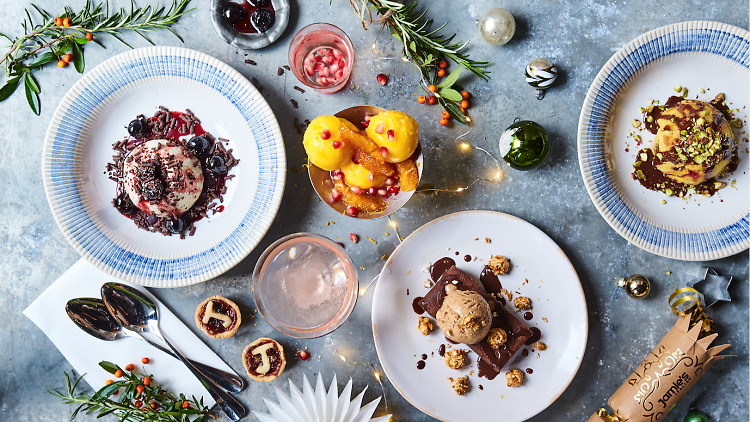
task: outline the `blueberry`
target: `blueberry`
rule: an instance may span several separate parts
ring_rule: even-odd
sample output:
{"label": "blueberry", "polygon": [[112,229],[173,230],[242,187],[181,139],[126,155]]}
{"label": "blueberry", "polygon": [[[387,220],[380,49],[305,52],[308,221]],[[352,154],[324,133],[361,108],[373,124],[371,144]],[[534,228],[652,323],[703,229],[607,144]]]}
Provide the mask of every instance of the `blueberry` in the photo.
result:
{"label": "blueberry", "polygon": [[210,147],[209,141],[205,138],[201,136],[196,136],[186,141],[185,147],[193,153],[197,157],[201,157],[205,155],[208,151]]}
{"label": "blueberry", "polygon": [[225,165],[225,162],[223,158],[219,156],[213,156],[208,159],[206,166],[208,170],[215,174],[226,174],[228,169]]}
{"label": "blueberry", "polygon": [[122,193],[114,199],[113,204],[118,211],[122,214],[128,214],[132,212],[135,208],[134,204],[126,193]]}
{"label": "blueberry", "polygon": [[140,119],[136,119],[131,121],[128,126],[128,132],[132,137],[137,138],[145,138],[147,134],[148,129],[148,125],[144,121]]}
{"label": "blueberry", "polygon": [[247,13],[245,9],[240,5],[236,3],[231,2],[226,5],[223,14],[227,22],[233,25],[239,22],[245,18]]}
{"label": "blueberry", "polygon": [[251,5],[255,7],[259,7],[264,6],[268,4],[270,0],[248,0],[248,1]]}
{"label": "blueberry", "polygon": [[167,229],[172,233],[177,234],[183,231],[185,227],[185,221],[178,217],[177,218],[166,220],[164,224]]}
{"label": "blueberry", "polygon": [[265,32],[273,26],[275,18],[273,13],[268,10],[260,9],[253,12],[251,16],[251,21],[254,28],[259,32]]}

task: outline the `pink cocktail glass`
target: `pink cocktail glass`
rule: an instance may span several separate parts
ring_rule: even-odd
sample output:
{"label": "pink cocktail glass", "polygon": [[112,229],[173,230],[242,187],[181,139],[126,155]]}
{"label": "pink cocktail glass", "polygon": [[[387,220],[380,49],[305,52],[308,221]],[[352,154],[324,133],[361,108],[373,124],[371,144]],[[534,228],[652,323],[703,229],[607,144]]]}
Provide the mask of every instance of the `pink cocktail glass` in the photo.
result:
{"label": "pink cocktail glass", "polygon": [[350,40],[346,34],[336,26],[324,23],[315,23],[302,28],[293,38],[290,44],[288,55],[288,59],[293,72],[300,82],[322,93],[330,93],[335,92],[343,88],[350,76],[354,59],[354,51]]}

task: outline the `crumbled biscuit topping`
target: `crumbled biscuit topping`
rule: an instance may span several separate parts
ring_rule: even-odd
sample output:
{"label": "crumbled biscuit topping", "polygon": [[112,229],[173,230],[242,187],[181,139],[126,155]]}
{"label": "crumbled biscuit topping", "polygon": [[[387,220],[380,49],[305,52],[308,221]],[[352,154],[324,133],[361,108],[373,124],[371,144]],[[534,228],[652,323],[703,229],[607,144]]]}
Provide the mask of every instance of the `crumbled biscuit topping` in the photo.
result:
{"label": "crumbled biscuit topping", "polygon": [[488,334],[486,339],[489,344],[492,348],[496,350],[500,348],[507,340],[507,333],[501,328],[492,328]]}
{"label": "crumbled biscuit topping", "polygon": [[524,310],[528,310],[532,309],[531,301],[528,297],[520,296],[513,300],[514,305],[517,309]]}
{"label": "crumbled biscuit topping", "polygon": [[512,292],[509,291],[503,288],[501,288],[501,293],[505,295],[509,301],[512,300],[513,297]]}
{"label": "crumbled biscuit topping", "polygon": [[462,396],[470,390],[470,388],[468,376],[464,376],[456,379],[451,378],[447,378],[452,384],[452,386],[457,395],[461,395]]}
{"label": "crumbled biscuit topping", "polygon": [[524,377],[524,373],[519,369],[515,368],[506,373],[506,381],[508,387],[519,387],[523,383]]}
{"label": "crumbled biscuit topping", "polygon": [[485,323],[484,321],[479,321],[477,317],[475,316],[467,316],[462,320],[461,325],[474,331],[477,331],[484,327]]}
{"label": "crumbled biscuit topping", "polygon": [[543,351],[547,349],[547,345],[544,343],[540,341],[538,341],[533,344],[533,346],[534,348],[540,351]]}
{"label": "crumbled biscuit topping", "polygon": [[419,317],[418,328],[418,329],[423,336],[425,336],[429,335],[434,328],[433,323],[426,317]]}
{"label": "crumbled biscuit topping", "polygon": [[507,274],[510,270],[510,260],[504,256],[498,255],[494,255],[490,260],[488,264],[489,267],[495,275],[503,275]]}
{"label": "crumbled biscuit topping", "polygon": [[459,369],[463,367],[466,363],[466,350],[460,349],[455,349],[449,351],[445,353],[444,358],[445,363],[449,368],[454,369]]}

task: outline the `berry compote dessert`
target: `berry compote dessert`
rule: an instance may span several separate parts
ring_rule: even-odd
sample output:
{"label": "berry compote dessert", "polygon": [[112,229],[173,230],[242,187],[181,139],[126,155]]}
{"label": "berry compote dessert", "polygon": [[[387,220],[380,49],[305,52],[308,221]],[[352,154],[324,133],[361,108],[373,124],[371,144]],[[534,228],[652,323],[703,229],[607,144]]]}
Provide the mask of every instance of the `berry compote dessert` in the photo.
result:
{"label": "berry compote dessert", "polygon": [[272,4],[271,0],[246,0],[242,3],[229,2],[225,7],[223,13],[224,18],[233,28],[242,33],[263,33],[269,30],[275,24],[275,10]]}
{"label": "berry compote dessert", "polygon": [[182,238],[195,234],[195,222],[207,216],[209,211],[213,214],[224,211],[223,196],[226,192],[226,182],[235,176],[228,173],[239,161],[225,145],[229,140],[214,137],[204,130],[196,116],[189,109],[184,112],[174,112],[160,106],[158,111],[150,118],[139,115],[127,125],[128,136],[113,145],[113,162],[107,164],[106,168],[109,178],[117,183],[113,205],[120,213],[133,220],[137,227],[168,236],[175,234]]}

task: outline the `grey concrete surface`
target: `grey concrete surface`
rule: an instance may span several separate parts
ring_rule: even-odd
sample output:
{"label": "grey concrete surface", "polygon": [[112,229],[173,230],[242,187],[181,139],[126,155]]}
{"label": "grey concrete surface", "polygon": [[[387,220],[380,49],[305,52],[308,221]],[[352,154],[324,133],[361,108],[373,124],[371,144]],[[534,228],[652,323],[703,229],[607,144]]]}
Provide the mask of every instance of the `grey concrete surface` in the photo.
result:
{"label": "grey concrete surface", "polygon": [[[496,154],[498,134],[517,117],[537,121],[549,130],[554,147],[546,165],[533,172],[507,171],[503,183],[480,183],[462,194],[417,195],[395,216],[403,236],[438,216],[469,209],[489,209],[513,214],[539,227],[560,245],[578,271],[587,299],[590,323],[589,342],[579,373],[562,396],[532,421],[583,421],[608,398],[675,322],[666,302],[670,293],[696,277],[702,264],[736,278],[730,289],[734,301],[711,308],[723,341],[729,342],[736,357],[720,361],[664,420],[670,422],[680,421],[692,405],[706,411],[713,421],[748,421],[748,252],[710,262],[683,262],[651,255],[628,243],[609,227],[590,201],[581,179],[576,152],[576,132],[580,108],[590,84],[602,65],[623,45],[644,32],[671,23],[693,20],[716,20],[748,29],[748,1],[740,0],[667,2],[622,0],[474,1],[424,0],[422,6],[431,5],[428,15],[438,23],[450,21],[443,32],[473,41],[468,50],[473,58],[492,61],[490,82],[464,76],[460,81],[472,94],[471,116],[477,124],[469,140]],[[249,279],[260,252],[280,236],[304,230],[346,240],[351,231],[379,242],[345,243],[364,283],[376,276],[382,265],[381,256],[390,253],[398,243],[395,235],[385,236],[386,220],[353,221],[333,212],[315,196],[302,166],[306,157],[293,119],[305,120],[355,105],[368,104],[403,110],[417,118],[421,127],[423,145],[428,152],[424,181],[439,186],[457,186],[473,179],[483,161],[458,162],[448,149],[464,128],[438,126],[438,107],[427,108],[416,103],[417,77],[411,66],[396,60],[375,60],[369,50],[380,34],[376,26],[364,32],[345,0],[292,1],[293,11],[286,33],[276,43],[261,51],[240,51],[224,43],[211,27],[207,1],[193,0],[194,10],[174,29],[185,38],[184,46],[215,56],[264,86],[263,94],[280,120],[288,156],[288,180],[278,217],[256,250],[236,267],[217,279],[192,287],[154,292],[191,327],[195,306],[204,298],[217,293],[235,299],[247,316],[254,312]],[[62,373],[71,367],[40,330],[21,314],[22,310],[79,258],[58,230],[45,197],[40,170],[43,138],[55,106],[80,75],[70,67],[60,70],[53,65],[36,74],[43,89],[41,117],[32,115],[21,92],[0,104],[0,287],[0,421],[66,421],[72,410],[44,390],[63,387]],[[366,401],[382,393],[368,367],[345,365],[332,353],[331,343],[343,344],[363,360],[380,368],[372,340],[370,317],[372,295],[361,297],[349,321],[329,336],[304,342],[275,333],[260,317],[244,324],[234,338],[208,344],[231,365],[241,371],[240,355],[244,346],[258,336],[274,336],[291,350],[307,347],[315,357],[304,364],[292,359],[285,374],[299,384],[303,375],[337,372],[341,381],[351,376],[357,392],[369,383]],[[308,24],[321,21],[334,23],[350,35],[357,53],[351,84],[335,95],[295,91],[292,73],[277,77],[277,68],[287,63],[287,47],[295,31]],[[503,47],[494,47],[480,41],[475,21],[492,6],[503,6],[515,16],[518,27],[514,39]],[[543,56],[557,64],[561,76],[542,102],[537,101],[521,75],[526,62]],[[653,281],[653,292],[646,300],[634,301],[610,283],[612,277],[642,272]],[[433,421],[412,406],[385,380],[388,409],[398,421]],[[0,32],[18,36],[26,2],[0,0]],[[272,385],[253,383],[238,398],[251,409],[266,410],[261,397],[274,397]],[[128,48],[104,36],[105,49],[86,46],[87,69]],[[164,30],[149,35],[157,45],[184,45]],[[35,3],[51,11],[62,10],[62,1],[39,0]],[[380,72],[390,75],[389,85],[381,87],[374,77]],[[146,43],[130,33],[123,37],[138,47]],[[71,0],[68,4],[76,11],[84,0]],[[93,416],[79,416],[78,421],[94,421]],[[257,67],[244,63],[245,58],[257,61]],[[290,98],[299,101],[299,109],[293,108]],[[386,412],[382,402],[376,414]]]}

